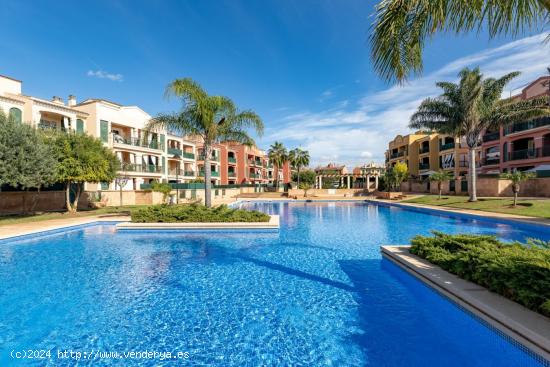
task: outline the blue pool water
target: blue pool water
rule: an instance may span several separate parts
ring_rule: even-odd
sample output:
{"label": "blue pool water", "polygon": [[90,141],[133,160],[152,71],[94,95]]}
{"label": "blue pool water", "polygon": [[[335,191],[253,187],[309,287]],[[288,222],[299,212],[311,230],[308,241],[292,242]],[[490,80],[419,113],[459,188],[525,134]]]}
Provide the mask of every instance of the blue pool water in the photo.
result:
{"label": "blue pool water", "polygon": [[[381,260],[380,244],[405,244],[415,234],[427,234],[431,228],[447,232],[494,233],[506,240],[521,240],[527,236],[549,239],[550,234],[528,227],[514,226],[452,218],[363,203],[248,203],[243,206],[281,215],[281,231],[229,233],[137,232],[115,232],[113,225],[97,225],[62,233],[0,244],[0,366],[21,365],[76,365],[76,360],[58,358],[58,351],[88,352],[188,352],[188,358],[169,365],[273,366],[542,366],[542,362],[487,327],[387,260]],[[167,361],[135,358],[80,360],[78,365],[161,365]],[[28,350],[51,350],[51,359],[31,360],[12,360],[10,352]]]}

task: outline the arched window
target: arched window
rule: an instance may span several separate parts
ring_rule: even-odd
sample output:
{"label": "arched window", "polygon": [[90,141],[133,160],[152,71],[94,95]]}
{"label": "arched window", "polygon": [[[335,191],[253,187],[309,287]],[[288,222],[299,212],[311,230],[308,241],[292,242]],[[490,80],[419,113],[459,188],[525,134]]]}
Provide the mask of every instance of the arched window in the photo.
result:
{"label": "arched window", "polygon": [[13,119],[15,122],[20,123],[22,122],[22,111],[19,109],[14,107],[9,109],[9,117]]}

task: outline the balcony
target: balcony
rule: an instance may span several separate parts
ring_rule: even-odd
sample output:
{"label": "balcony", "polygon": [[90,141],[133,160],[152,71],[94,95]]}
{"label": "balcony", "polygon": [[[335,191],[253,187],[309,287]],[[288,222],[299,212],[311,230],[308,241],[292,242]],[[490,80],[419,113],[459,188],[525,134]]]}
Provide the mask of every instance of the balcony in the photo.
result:
{"label": "balcony", "polygon": [[421,146],[419,150],[419,154],[422,154],[429,153],[430,149],[429,145],[427,146]]}
{"label": "balcony", "polygon": [[250,173],[249,176],[249,178],[255,178],[253,179],[260,178],[261,178],[261,175],[260,174]]}
{"label": "balcony", "polygon": [[160,142],[156,140],[152,140],[149,142],[144,138],[129,138],[114,134],[113,137],[113,143],[120,144],[128,145],[147,148],[151,149],[164,150],[164,145],[160,143]]}
{"label": "balcony", "polygon": [[428,170],[430,167],[429,163],[420,163],[419,166],[419,170]]}
{"label": "balcony", "polygon": [[517,150],[509,153],[509,159],[510,161],[515,160],[529,159],[536,158],[537,154],[536,155],[537,151],[534,149],[525,149],[521,150]]}
{"label": "balcony", "polygon": [[237,177],[237,173],[233,171],[228,171],[228,177],[233,178]]}
{"label": "balcony", "polygon": [[458,167],[463,168],[468,168],[469,166],[469,162],[467,161],[462,160],[464,161],[459,161]]}
{"label": "balcony", "polygon": [[184,158],[191,159],[195,159],[195,155],[194,153],[186,152],[182,152],[182,155],[180,155]]}
{"label": "balcony", "polygon": [[[220,159],[219,156],[214,156],[214,155],[210,158],[210,162],[211,161],[219,162]],[[198,160],[200,160],[204,161],[205,157],[205,155],[204,154],[200,154],[198,158]]]}
{"label": "balcony", "polygon": [[181,149],[169,147],[168,150],[168,154],[176,155],[181,157],[183,153]]}
{"label": "balcony", "polygon": [[237,161],[235,157],[228,157],[228,163],[235,164],[236,164]]}
{"label": "balcony", "polygon": [[121,171],[134,172],[158,173],[162,173],[164,171],[163,170],[162,166],[158,165],[146,164],[132,164],[124,163],[122,166]]}
{"label": "balcony", "polygon": [[537,157],[550,157],[550,145],[546,145],[541,148],[537,148]]}
{"label": "balcony", "polygon": [[184,173],[184,176],[193,177],[195,177],[195,172],[191,170],[189,171],[185,170],[187,171],[182,172]]}
{"label": "balcony", "polygon": [[444,151],[452,149],[456,148],[455,147],[455,142],[449,142],[451,143],[441,144],[440,147],[439,151]]}
{"label": "balcony", "polygon": [[483,135],[482,141],[485,142],[495,141],[500,139],[500,132],[492,132],[494,133],[490,133]]}
{"label": "balcony", "polygon": [[391,155],[391,159],[394,159],[399,157],[403,157],[405,154],[404,150],[399,152],[393,153]]}
{"label": "balcony", "polygon": [[504,135],[507,135],[531,129],[533,129],[545,126],[550,125],[550,117],[541,118],[525,122],[517,123],[509,125],[504,128]]}
{"label": "balcony", "polygon": [[[211,171],[211,177],[219,177],[220,175],[219,171]],[[203,171],[202,169],[199,173],[200,178],[201,177],[204,177],[205,175],[204,169]]]}
{"label": "balcony", "polygon": [[492,157],[488,158],[484,158],[482,161],[482,165],[496,165],[500,164],[500,158],[496,157]]}

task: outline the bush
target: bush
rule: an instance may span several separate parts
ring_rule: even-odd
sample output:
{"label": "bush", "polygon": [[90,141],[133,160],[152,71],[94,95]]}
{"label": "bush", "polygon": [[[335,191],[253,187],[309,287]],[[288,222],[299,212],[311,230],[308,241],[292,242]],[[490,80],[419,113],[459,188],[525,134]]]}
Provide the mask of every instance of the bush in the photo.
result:
{"label": "bush", "polygon": [[213,208],[208,208],[199,204],[189,204],[185,205],[176,205],[172,206],[162,205],[158,205],[150,206],[132,211],[131,216],[132,222],[139,223],[161,222],[165,223],[188,222],[269,222],[270,216],[266,214],[258,211],[251,211],[239,209],[232,209],[224,205]]}
{"label": "bush", "polygon": [[546,316],[550,316],[550,250],[533,246],[526,246],[520,243],[503,243],[493,236],[460,234],[456,235],[449,235],[434,231],[434,237],[416,236],[411,242],[411,253],[423,258],[464,279],[476,283]]}

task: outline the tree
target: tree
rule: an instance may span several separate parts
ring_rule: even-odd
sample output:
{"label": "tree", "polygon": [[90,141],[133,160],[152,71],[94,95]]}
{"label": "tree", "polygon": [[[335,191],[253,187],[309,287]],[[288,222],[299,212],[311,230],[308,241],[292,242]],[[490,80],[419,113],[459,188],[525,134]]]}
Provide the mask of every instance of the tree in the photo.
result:
{"label": "tree", "polygon": [[7,185],[28,191],[32,189],[36,189],[30,209],[25,202],[22,209],[26,212],[34,210],[34,206],[41,187],[48,186],[55,182],[56,164],[56,160],[51,146],[46,143],[42,132],[35,129],[28,124],[17,123],[14,119],[5,115],[0,108],[0,186]]}
{"label": "tree", "polygon": [[397,162],[394,167],[393,165],[392,171],[394,183],[396,187],[396,189],[399,189],[402,182],[408,178],[408,169],[407,164],[406,164],[402,162]]}
{"label": "tree", "polygon": [[385,79],[389,81],[395,80],[399,82],[405,81],[410,74],[419,74],[423,68],[422,52],[427,39],[439,32],[449,32],[464,33],[475,29],[479,30],[486,27],[489,31],[490,38],[503,34],[516,36],[527,31],[539,28],[548,18],[550,7],[550,0],[428,0],[381,0],[376,7],[376,19],[372,27],[373,32],[370,38],[371,46],[371,54],[375,70]]}
{"label": "tree", "polygon": [[439,195],[438,199],[442,199],[442,183],[450,180],[453,179],[453,175],[446,171],[441,170],[439,171],[434,173],[429,176],[429,180],[433,182],[437,182]]}
{"label": "tree", "polygon": [[311,189],[313,185],[311,183],[307,182],[301,182],[299,186],[299,188],[303,190],[304,192],[304,198],[307,197],[307,191]]}
{"label": "tree", "polygon": [[231,100],[225,96],[210,95],[197,83],[189,78],[175,80],[169,84],[166,90],[166,95],[180,98],[183,103],[182,110],[176,113],[170,113],[160,114],[150,121],[147,128],[151,130],[164,129],[176,133],[198,137],[202,140],[204,152],[204,171],[205,203],[206,207],[211,207],[211,170],[210,161],[213,149],[213,145],[222,141],[233,141],[250,146],[255,144],[253,139],[248,135],[247,130],[252,129],[260,136],[263,132],[264,125],[260,117],[252,110],[239,111]]}
{"label": "tree", "polygon": [[296,182],[304,182],[313,185],[315,184],[316,176],[316,172],[312,170],[308,170],[310,169],[299,172],[300,173],[297,172],[293,174],[293,181]]}
{"label": "tree", "polygon": [[[56,132],[51,137],[51,143],[54,147],[57,160],[57,170],[56,181],[64,183],[66,194],[66,208],[69,213],[76,213],[78,206],[78,202],[81,195],[84,183],[88,182],[91,183],[110,182],[114,180],[121,164],[115,154],[109,149],[103,146],[101,140],[86,134],[79,134],[72,132]],[[75,196],[71,202],[71,191],[74,185],[75,191]]]}
{"label": "tree", "polygon": [[523,182],[536,176],[535,174],[522,172],[517,170],[510,173],[502,173],[501,177],[512,181],[512,188],[514,196],[513,203],[514,209],[517,205],[517,201],[518,195],[520,191],[520,184]]}
{"label": "tree", "polygon": [[290,163],[297,171],[297,184],[300,188],[300,171],[301,167],[309,166],[310,159],[309,152],[299,148],[295,148],[289,152],[289,159]]}
{"label": "tree", "polygon": [[172,189],[171,185],[168,183],[160,183],[156,181],[152,183],[151,188],[152,191],[162,193],[163,195],[163,203],[166,204],[168,203],[168,199]]}
{"label": "tree", "polygon": [[500,99],[503,90],[507,83],[520,73],[516,72],[507,74],[498,79],[490,78],[483,78],[479,68],[472,69],[464,68],[459,74],[460,80],[458,84],[447,82],[440,82],[435,84],[444,91],[439,97],[425,99],[419,107],[417,112],[411,117],[409,126],[414,129],[424,129],[457,137],[464,137],[469,150],[469,171],[470,183],[469,187],[470,201],[477,201],[476,187],[475,149],[481,142],[481,135],[484,130],[497,127],[500,125],[513,123],[550,115],[550,111],[546,97],[526,100]]}
{"label": "tree", "polygon": [[287,150],[281,142],[276,142],[272,144],[268,152],[268,157],[270,161],[274,164],[275,168],[275,185],[277,189],[279,186],[279,171],[289,159],[288,156]]}

